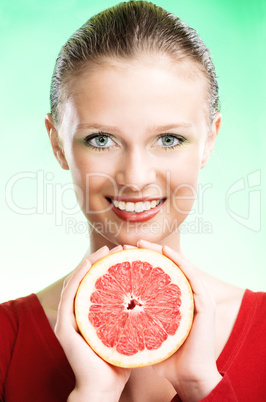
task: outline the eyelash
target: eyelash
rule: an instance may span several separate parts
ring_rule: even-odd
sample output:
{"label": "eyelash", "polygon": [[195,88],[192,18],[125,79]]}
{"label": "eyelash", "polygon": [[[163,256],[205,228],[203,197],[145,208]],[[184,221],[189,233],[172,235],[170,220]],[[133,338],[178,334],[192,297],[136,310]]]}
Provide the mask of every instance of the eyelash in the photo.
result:
{"label": "eyelash", "polygon": [[[111,135],[103,132],[98,132],[100,133],[90,135],[86,137],[85,137],[83,141],[86,146],[87,147],[99,152],[106,151],[110,151],[114,146],[105,147],[95,146],[90,143],[90,141],[98,137],[107,137],[113,141],[115,142],[115,141]],[[166,151],[173,150],[180,146],[187,141],[183,136],[179,136],[171,133],[163,133],[165,134],[161,134],[156,137],[155,143],[162,138],[169,137],[171,137],[179,141],[178,144],[173,145],[169,146],[158,146],[162,149]]]}
{"label": "eyelash", "polygon": [[98,132],[97,134],[93,134],[86,137],[85,137],[83,141],[86,146],[87,147],[99,152],[104,151],[109,151],[115,146],[103,147],[98,147],[93,145],[88,141],[90,141],[98,137],[107,137],[114,141],[115,143],[115,141],[111,135],[103,132]]}
{"label": "eyelash", "polygon": [[161,135],[157,136],[155,143],[159,140],[166,137],[171,137],[179,141],[178,142],[178,143],[174,145],[168,146],[160,146],[160,148],[166,151],[173,150],[180,146],[187,141],[185,137],[177,135],[170,133],[166,133],[162,134],[159,134]]}

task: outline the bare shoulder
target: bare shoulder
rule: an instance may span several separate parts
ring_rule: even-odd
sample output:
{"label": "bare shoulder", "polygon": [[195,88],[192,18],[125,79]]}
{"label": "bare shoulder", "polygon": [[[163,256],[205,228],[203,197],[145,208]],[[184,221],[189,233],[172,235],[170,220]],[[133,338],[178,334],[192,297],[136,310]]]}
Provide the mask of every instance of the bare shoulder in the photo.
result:
{"label": "bare shoulder", "polygon": [[232,331],[238,315],[241,305],[245,291],[245,289],[240,288],[224,282],[214,278],[208,280],[211,284],[211,291],[216,304],[216,325],[215,323],[216,331],[216,357],[218,357],[222,351],[228,340]]}
{"label": "bare shoulder", "polygon": [[36,294],[39,300],[39,301],[43,308],[47,318],[53,330],[54,330],[55,325],[57,316],[57,312],[61,294],[62,289],[64,280],[66,278],[61,278],[61,279],[47,287],[42,290]]}
{"label": "bare shoulder", "polygon": [[206,284],[208,289],[214,300],[218,309],[236,308],[236,309],[240,307],[245,290],[239,287],[232,285],[221,280],[202,271],[200,271],[202,277]]}
{"label": "bare shoulder", "polygon": [[241,305],[245,291],[244,289],[228,284],[222,284],[222,292],[219,299],[216,301],[217,311],[217,316],[218,324],[223,325],[222,322],[227,323],[230,331],[231,332],[237,318]]}

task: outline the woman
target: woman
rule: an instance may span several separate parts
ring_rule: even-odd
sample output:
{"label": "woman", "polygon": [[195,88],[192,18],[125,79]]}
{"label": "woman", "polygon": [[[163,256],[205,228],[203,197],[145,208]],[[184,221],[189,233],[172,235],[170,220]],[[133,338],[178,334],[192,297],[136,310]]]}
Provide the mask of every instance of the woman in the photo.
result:
{"label": "woman", "polygon": [[[72,36],[63,48],[57,60],[51,87],[51,113],[46,116],[46,126],[55,156],[63,169],[70,169],[81,208],[91,226],[90,250],[73,273],[36,295],[2,305],[0,311],[3,328],[1,332],[1,399],[7,401],[141,401],[168,401],[172,399],[186,401],[265,400],[263,375],[266,371],[264,343],[266,298],[264,293],[253,293],[224,283],[200,271],[189,262],[181,250],[179,227],[191,210],[196,194],[199,172],[207,164],[222,122],[218,106],[218,87],[213,64],[208,50],[194,30],[172,15],[151,3],[141,2],[123,3],[94,17]],[[132,246],[154,249],[166,255],[179,265],[191,283],[195,301],[195,316],[191,333],[183,346],[169,359],[152,367],[129,370],[110,366],[95,355],[78,333],[73,313],[73,302],[78,284],[93,262],[112,252]],[[256,355],[254,346],[249,348],[256,341]]]}

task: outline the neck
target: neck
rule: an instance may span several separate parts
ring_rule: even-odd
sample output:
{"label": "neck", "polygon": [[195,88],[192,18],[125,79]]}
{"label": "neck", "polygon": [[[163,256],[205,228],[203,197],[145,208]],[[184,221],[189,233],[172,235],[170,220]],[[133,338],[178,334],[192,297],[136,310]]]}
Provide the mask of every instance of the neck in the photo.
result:
{"label": "neck", "polygon": [[[90,244],[87,251],[85,256],[87,256],[95,252],[100,248],[104,246],[107,246],[110,250],[120,244],[119,243],[110,241],[95,230],[93,230],[90,235]],[[156,242],[162,246],[166,245],[173,249],[174,250],[179,252],[181,251],[180,242],[180,233],[177,229],[177,231],[173,232],[168,236],[164,238],[159,242]],[[145,236],[144,240],[152,241],[151,239]],[[121,245],[129,244],[127,242],[121,242]]]}

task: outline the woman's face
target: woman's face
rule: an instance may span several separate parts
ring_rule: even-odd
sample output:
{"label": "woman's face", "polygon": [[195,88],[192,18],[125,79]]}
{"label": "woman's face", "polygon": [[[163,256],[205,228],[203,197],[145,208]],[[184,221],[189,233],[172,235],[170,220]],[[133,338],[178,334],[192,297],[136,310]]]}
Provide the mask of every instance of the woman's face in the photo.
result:
{"label": "woman's face", "polygon": [[196,196],[199,171],[205,165],[214,143],[218,125],[214,123],[211,129],[208,124],[208,114],[206,84],[200,72],[194,75],[186,73],[189,66],[174,65],[169,59],[157,57],[132,62],[111,63],[98,66],[90,65],[86,71],[72,81],[71,95],[64,106],[64,111],[58,135],[65,160],[65,167],[70,169],[82,210],[90,223],[96,230],[96,236],[103,236],[114,244],[135,244],[140,238],[163,244],[167,238],[177,236],[176,230],[186,217],[191,209]]}

